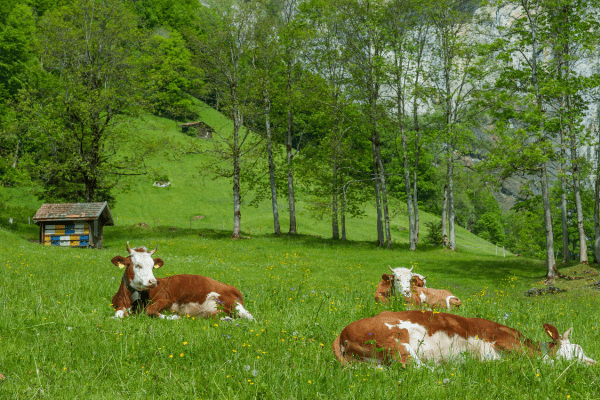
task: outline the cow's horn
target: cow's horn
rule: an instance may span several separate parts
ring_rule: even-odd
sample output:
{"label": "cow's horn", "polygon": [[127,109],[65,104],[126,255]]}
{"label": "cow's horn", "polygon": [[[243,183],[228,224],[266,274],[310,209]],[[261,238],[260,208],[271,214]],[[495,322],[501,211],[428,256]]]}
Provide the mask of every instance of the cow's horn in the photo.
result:
{"label": "cow's horn", "polygon": [[562,339],[563,340],[568,340],[568,337],[571,332],[572,328],[570,328],[563,334]]}
{"label": "cow's horn", "polygon": [[129,255],[130,253],[131,255],[132,251],[129,245],[129,243],[127,240],[127,244],[126,247]]}
{"label": "cow's horn", "polygon": [[409,272],[413,272],[411,271],[415,268],[413,267],[415,266],[411,267],[411,269],[409,271]]}
{"label": "cow's horn", "polygon": [[152,255],[157,251],[158,246],[156,246],[154,250],[150,251],[149,254]]}
{"label": "cow's horn", "polygon": [[388,268],[393,272],[395,271],[391,268],[392,267],[388,265]]}
{"label": "cow's horn", "polygon": [[422,279],[424,282],[427,278],[427,276],[424,276]]}

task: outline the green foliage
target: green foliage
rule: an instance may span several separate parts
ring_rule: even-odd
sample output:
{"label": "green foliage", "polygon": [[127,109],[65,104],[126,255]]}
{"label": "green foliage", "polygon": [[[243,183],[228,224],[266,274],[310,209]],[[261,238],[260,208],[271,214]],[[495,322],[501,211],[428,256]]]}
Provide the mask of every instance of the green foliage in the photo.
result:
{"label": "green foliage", "polygon": [[442,224],[441,218],[439,221],[428,221],[424,223],[424,224],[427,229],[427,233],[426,238],[429,243],[436,245],[443,245]]}
{"label": "green foliage", "polygon": [[180,0],[176,1],[168,0],[138,0],[131,3],[136,14],[140,17],[141,27],[150,30],[163,27],[168,27],[180,31],[191,28],[197,20],[196,17],[198,7],[204,7],[200,2],[193,0]]}
{"label": "green foliage", "polygon": [[39,25],[39,52],[43,54],[45,78],[21,93],[15,107],[24,113],[15,112],[14,125],[17,130],[28,132],[28,140],[36,145],[36,162],[30,164],[30,173],[41,185],[38,195],[44,199],[55,201],[97,201],[112,200],[110,192],[120,176],[143,173],[143,167],[137,158],[148,149],[148,142],[142,142],[130,147],[128,154],[116,158],[117,148],[136,141],[129,122],[145,105],[138,60],[140,42],[133,15],[127,9],[124,2],[119,0],[96,2],[89,0],[77,0],[73,4],[47,12]]}
{"label": "green foliage", "polygon": [[0,100],[6,96],[14,96],[18,90],[22,88],[27,78],[27,71],[34,56],[33,51],[33,47],[36,41],[35,34],[35,21],[30,8],[16,1],[4,3],[0,11]]}
{"label": "green foliage", "polygon": [[149,94],[149,100],[153,106],[155,114],[177,120],[184,120],[195,119],[194,104],[188,92],[198,97],[202,92],[203,85],[202,80],[203,74],[201,70],[193,65],[193,56],[182,37],[177,31],[170,31],[164,28],[158,28],[146,41],[143,48],[143,57],[141,62],[144,73],[144,81],[147,85],[146,89]]}
{"label": "green foliage", "polygon": [[474,228],[474,233],[486,240],[487,240],[494,244],[503,244],[505,236],[504,229],[501,218],[500,214],[492,212],[486,212],[479,218]]}

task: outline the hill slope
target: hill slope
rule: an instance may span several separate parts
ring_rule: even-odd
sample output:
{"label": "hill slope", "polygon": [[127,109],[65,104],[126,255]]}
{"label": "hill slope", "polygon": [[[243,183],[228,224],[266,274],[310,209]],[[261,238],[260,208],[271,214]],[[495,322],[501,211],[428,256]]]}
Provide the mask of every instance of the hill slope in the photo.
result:
{"label": "hill slope", "polygon": [[[119,225],[133,225],[144,223],[152,227],[162,226],[227,231],[232,230],[233,216],[232,184],[231,179],[214,176],[206,167],[216,161],[211,153],[183,154],[179,151],[188,149],[194,144],[207,151],[213,147],[211,142],[220,140],[217,134],[210,140],[192,138],[182,133],[176,121],[152,116],[144,116],[138,123],[138,134],[147,139],[159,143],[162,151],[145,161],[154,173],[132,178],[115,189],[116,204],[110,206],[115,222]],[[242,204],[242,231],[244,235],[250,235],[273,233],[273,222],[270,200],[260,202],[256,208]],[[299,234],[331,237],[331,222],[312,214],[300,191],[297,195],[297,221]],[[376,212],[374,204],[365,204],[366,215],[363,219],[347,218],[347,239],[355,241],[376,241]],[[405,204],[392,200],[390,206],[392,237],[395,244],[408,244],[408,221]],[[457,242],[459,248],[477,253],[496,254],[495,246],[457,226]],[[221,132],[230,131],[230,121],[220,113],[199,102],[199,118]],[[36,209],[43,203],[23,189],[0,189],[11,197],[12,204],[24,204]],[[279,191],[280,223],[284,233],[289,225],[286,192]],[[439,221],[437,217],[421,211],[421,239],[427,234],[424,222]],[[153,187],[156,176],[167,176],[171,184],[168,188]],[[250,199],[251,194],[245,197],[246,204]],[[204,218],[192,220],[195,215]],[[110,226],[105,233],[110,234]]]}

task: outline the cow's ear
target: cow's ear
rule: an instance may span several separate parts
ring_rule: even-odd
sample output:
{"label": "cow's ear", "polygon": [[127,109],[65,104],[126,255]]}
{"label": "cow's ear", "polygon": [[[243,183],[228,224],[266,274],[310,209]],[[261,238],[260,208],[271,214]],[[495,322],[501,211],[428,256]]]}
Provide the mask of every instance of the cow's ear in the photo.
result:
{"label": "cow's ear", "polygon": [[163,260],[159,258],[155,258],[154,260],[154,264],[153,268],[156,269],[162,267],[164,264]]}
{"label": "cow's ear", "polygon": [[387,281],[385,282],[390,281],[391,275],[387,274],[383,274],[382,276],[382,280]]}
{"label": "cow's ear", "polygon": [[112,259],[111,260],[111,261],[114,265],[119,267],[121,269],[126,267],[130,265],[131,263],[131,259],[132,258],[128,257],[117,256]]}
{"label": "cow's ear", "polygon": [[557,328],[550,324],[543,324],[543,326],[546,332],[554,342],[558,342],[561,338]]}

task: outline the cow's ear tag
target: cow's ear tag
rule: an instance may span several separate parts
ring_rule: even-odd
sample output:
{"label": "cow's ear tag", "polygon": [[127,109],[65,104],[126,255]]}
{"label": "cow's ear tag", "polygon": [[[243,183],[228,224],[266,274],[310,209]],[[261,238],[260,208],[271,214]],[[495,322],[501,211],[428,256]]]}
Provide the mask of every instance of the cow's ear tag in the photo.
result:
{"label": "cow's ear tag", "polygon": [[161,265],[155,264],[153,265],[153,269],[157,269],[161,267],[159,266]]}
{"label": "cow's ear tag", "polygon": [[119,270],[120,269],[122,269],[126,266],[124,264],[120,263],[118,263]]}

